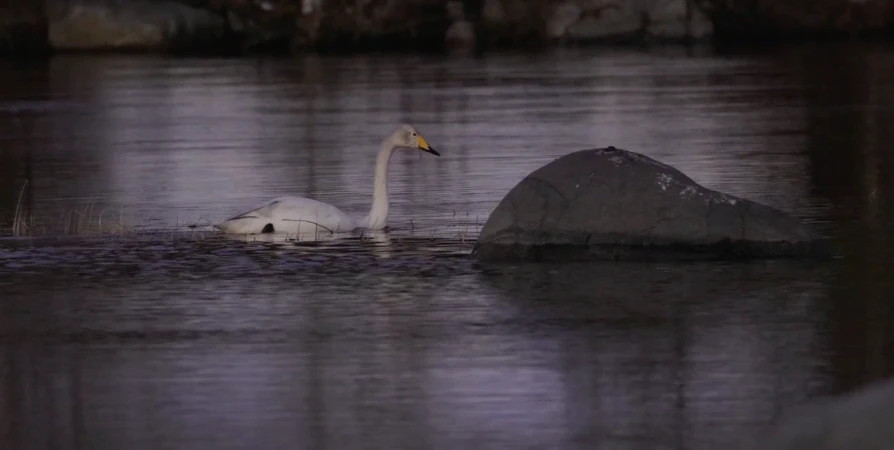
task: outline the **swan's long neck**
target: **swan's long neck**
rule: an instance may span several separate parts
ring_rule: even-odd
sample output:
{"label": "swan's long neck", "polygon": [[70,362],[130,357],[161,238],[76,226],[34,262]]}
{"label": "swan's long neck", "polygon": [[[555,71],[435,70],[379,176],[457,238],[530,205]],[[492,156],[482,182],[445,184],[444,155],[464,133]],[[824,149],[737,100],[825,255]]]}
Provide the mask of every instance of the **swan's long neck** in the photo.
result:
{"label": "swan's long neck", "polygon": [[382,147],[376,158],[373,199],[372,205],[369,213],[366,219],[366,223],[362,224],[370,229],[383,229],[387,224],[387,218],[389,211],[389,204],[387,182],[388,167],[392,154],[396,147],[390,140],[383,143]]}

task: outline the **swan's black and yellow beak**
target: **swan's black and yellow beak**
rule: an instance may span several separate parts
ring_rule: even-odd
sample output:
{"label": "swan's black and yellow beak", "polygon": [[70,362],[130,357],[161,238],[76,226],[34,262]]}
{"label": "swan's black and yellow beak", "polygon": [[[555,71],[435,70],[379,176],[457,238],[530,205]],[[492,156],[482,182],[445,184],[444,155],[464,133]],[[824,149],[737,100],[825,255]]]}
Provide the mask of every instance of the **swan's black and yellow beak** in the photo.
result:
{"label": "swan's black and yellow beak", "polygon": [[423,151],[430,153],[437,156],[440,156],[440,153],[439,153],[430,146],[421,135],[417,136],[418,142],[418,148]]}

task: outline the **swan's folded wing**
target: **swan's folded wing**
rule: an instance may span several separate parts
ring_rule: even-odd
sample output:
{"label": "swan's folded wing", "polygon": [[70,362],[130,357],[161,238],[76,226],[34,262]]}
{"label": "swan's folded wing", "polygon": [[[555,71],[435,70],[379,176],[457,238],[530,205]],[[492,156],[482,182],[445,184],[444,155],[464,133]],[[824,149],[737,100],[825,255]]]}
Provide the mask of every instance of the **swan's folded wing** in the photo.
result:
{"label": "swan's folded wing", "polygon": [[335,206],[312,199],[301,197],[286,196],[274,199],[258,207],[230,218],[215,227],[224,231],[236,233],[260,233],[269,228],[278,232],[297,233],[306,231],[317,232],[323,230],[331,232],[351,231],[357,226],[350,217]]}
{"label": "swan's folded wing", "polygon": [[[278,199],[274,199],[259,206],[253,209],[226,219],[228,221],[239,219],[256,218],[265,217],[269,217],[269,208],[271,208],[282,201]],[[268,211],[264,211],[266,208]]]}

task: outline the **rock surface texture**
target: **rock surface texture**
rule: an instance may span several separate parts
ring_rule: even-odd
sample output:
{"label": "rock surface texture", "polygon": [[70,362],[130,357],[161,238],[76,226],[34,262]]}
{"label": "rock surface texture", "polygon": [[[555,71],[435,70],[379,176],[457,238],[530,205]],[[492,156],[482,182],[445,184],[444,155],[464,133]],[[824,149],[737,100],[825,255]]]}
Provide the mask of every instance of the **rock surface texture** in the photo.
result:
{"label": "rock surface texture", "polygon": [[547,24],[547,34],[550,38],[583,42],[605,40],[650,38],[661,40],[705,39],[713,34],[713,25],[701,9],[691,0],[649,0],[635,1],[613,0],[568,0],[558,4]]}
{"label": "rock surface texture", "polygon": [[53,48],[59,50],[164,50],[215,45],[226,33],[226,21],[222,17],[210,12],[172,1],[125,0],[47,0],[47,12],[49,21],[48,38]]}
{"label": "rock surface texture", "polygon": [[447,30],[451,23],[448,17],[448,2],[439,0],[324,0],[296,20],[299,24],[293,46],[296,50],[311,49],[346,49],[350,51],[376,48],[402,49],[436,47],[443,44]]}
{"label": "rock surface texture", "polygon": [[557,159],[530,174],[509,192],[491,215],[481,231],[475,252],[478,257],[488,260],[511,259],[633,259],[674,256],[683,258],[812,255],[825,253],[818,236],[797,219],[773,208],[703,187],[678,170],[641,154],[609,147],[575,152]]}

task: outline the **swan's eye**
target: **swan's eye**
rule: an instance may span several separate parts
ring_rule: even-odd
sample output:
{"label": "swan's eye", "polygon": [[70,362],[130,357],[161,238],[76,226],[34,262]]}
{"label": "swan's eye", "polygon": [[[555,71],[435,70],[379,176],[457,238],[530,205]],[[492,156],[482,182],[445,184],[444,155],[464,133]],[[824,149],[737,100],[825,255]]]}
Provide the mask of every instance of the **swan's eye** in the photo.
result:
{"label": "swan's eye", "polygon": [[413,136],[417,136],[417,133],[413,132],[412,135]]}

